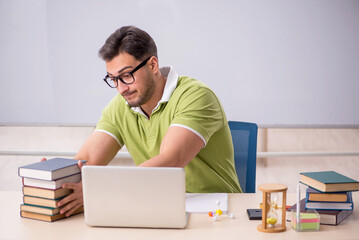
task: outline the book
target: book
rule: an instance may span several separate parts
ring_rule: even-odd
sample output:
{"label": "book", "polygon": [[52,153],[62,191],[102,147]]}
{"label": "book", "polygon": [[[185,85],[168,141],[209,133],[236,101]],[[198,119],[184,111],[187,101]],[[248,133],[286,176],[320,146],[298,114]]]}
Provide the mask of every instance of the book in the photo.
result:
{"label": "book", "polygon": [[[316,210],[320,216],[320,224],[327,225],[334,225],[334,226],[339,224],[352,214],[354,212],[351,210]],[[290,215],[291,210],[296,210],[296,204],[293,205],[293,206],[287,209],[287,213],[286,215],[287,221],[290,221]],[[305,203],[306,199],[305,198],[300,201],[300,206],[301,212],[305,212]]]}
{"label": "book", "polygon": [[57,206],[58,201],[62,199],[63,198],[57,199],[49,199],[36,197],[30,196],[26,196],[26,194],[23,198],[24,205],[25,204],[29,204],[33,205],[49,207],[56,208]]}
{"label": "book", "polygon": [[72,190],[70,189],[65,189],[61,188],[54,190],[47,189],[34,187],[25,186],[24,185],[22,189],[23,191],[23,195],[33,196],[38,197],[52,199],[57,199],[72,193]]}
{"label": "book", "polygon": [[247,209],[247,213],[249,220],[262,220],[262,209]]}
{"label": "book", "polygon": [[[24,211],[20,211],[20,216],[24,218],[27,218],[32,219],[45,221],[49,222],[53,222],[63,218],[66,218],[65,214],[60,214],[60,213],[53,215],[49,215],[37,213]],[[81,207],[75,211],[71,216],[81,213],[84,211],[83,207]]]}
{"label": "book", "polygon": [[328,202],[345,202],[348,200],[348,196],[349,192],[335,192],[323,193],[315,189],[308,187],[306,191],[306,199],[309,201]]}
{"label": "book", "polygon": [[[78,160],[74,159],[60,158],[55,158],[44,161],[38,162],[20,167],[19,167],[18,171],[18,175],[21,177],[32,178],[46,180],[54,180],[78,173],[81,171],[78,165]],[[86,160],[81,162],[86,163]]]}
{"label": "book", "polygon": [[81,173],[78,173],[73,175],[62,178],[55,180],[50,181],[37,179],[29,178],[23,178],[23,185],[26,186],[36,187],[49,189],[53,189],[53,190],[61,188],[63,183],[76,183],[80,181],[81,181]]}
{"label": "book", "polygon": [[60,212],[60,208],[56,207],[56,208],[41,206],[34,205],[28,204],[21,204],[20,209],[22,211],[37,213],[41,214],[50,215],[54,215],[59,213]]}
{"label": "book", "polygon": [[322,171],[320,172],[310,172],[300,173],[300,182],[322,192],[336,192],[351,191],[355,191],[359,190],[359,182],[334,171]]}
{"label": "book", "polygon": [[348,192],[348,198],[346,202],[325,202],[309,201],[307,198],[306,201],[305,208],[308,209],[314,209],[319,210],[317,209],[328,210],[353,210],[353,205],[351,192]]}

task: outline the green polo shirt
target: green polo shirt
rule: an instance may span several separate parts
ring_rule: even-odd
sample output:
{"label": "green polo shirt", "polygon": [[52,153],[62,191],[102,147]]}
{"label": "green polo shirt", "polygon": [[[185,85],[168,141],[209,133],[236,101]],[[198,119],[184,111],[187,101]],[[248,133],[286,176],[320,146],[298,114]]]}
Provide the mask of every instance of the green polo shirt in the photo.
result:
{"label": "green polo shirt", "polygon": [[152,113],[149,120],[140,108],[131,108],[120,94],[115,96],[102,112],[102,116],[97,125],[96,131],[103,131],[114,137],[121,146],[125,144],[136,165],[138,165],[159,154],[161,142],[167,131],[172,126],[177,126],[185,128],[196,134],[203,140],[205,145],[193,160],[184,168],[186,173],[186,191],[202,193],[217,192],[242,192],[239,184],[234,165],[233,148],[229,126],[223,109],[218,99],[211,89],[203,83],[195,79],[183,76],[179,77],[172,68],[160,68],[168,76],[162,99]]}

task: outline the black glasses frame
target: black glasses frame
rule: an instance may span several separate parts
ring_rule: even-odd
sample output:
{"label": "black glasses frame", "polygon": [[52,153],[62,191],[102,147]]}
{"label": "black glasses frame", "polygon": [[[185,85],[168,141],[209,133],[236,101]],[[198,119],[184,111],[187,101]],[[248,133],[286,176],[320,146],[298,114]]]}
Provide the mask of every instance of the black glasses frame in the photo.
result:
{"label": "black glasses frame", "polygon": [[[147,58],[136,67],[132,70],[133,71],[123,73],[116,77],[111,77],[107,74],[103,80],[106,82],[109,87],[113,88],[117,88],[118,84],[118,80],[119,80],[123,83],[127,85],[132,84],[135,80],[134,76],[133,75],[136,71],[143,67],[152,56],[151,56]],[[120,77],[124,75],[122,74],[130,74],[132,77],[132,81],[130,82],[126,82]],[[114,86],[112,86],[109,82],[109,81],[113,81],[114,82]]]}

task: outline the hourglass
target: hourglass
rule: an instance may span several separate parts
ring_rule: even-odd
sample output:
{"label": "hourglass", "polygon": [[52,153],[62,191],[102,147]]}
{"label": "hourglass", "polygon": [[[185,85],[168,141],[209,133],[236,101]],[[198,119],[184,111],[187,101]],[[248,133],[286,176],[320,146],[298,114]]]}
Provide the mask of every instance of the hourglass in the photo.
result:
{"label": "hourglass", "polygon": [[267,193],[267,194],[271,195],[267,197],[268,204],[269,206],[269,210],[266,219],[267,225],[268,223],[268,228],[274,228],[276,223],[277,223],[278,219],[278,214],[276,213],[278,198],[278,193],[271,193],[273,194]]}
{"label": "hourglass", "polygon": [[258,186],[258,189],[263,192],[263,196],[262,219],[262,224],[258,225],[257,230],[264,232],[281,232],[286,230],[286,208],[282,207],[281,220],[280,224],[276,222],[278,222],[278,215],[276,211],[279,198],[278,194],[281,193],[282,195],[282,206],[285,206],[286,206],[286,196],[287,186],[280,184],[264,184]]}

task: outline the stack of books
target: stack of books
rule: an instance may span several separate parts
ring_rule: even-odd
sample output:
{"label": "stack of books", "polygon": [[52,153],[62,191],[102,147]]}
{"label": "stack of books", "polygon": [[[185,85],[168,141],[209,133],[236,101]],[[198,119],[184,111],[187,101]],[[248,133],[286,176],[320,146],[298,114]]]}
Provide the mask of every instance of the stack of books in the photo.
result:
{"label": "stack of books", "polygon": [[[352,198],[352,191],[356,191],[359,190],[359,182],[334,171],[323,171],[319,172],[312,172],[300,173],[300,182],[308,186],[306,190],[306,198],[301,200],[300,204],[300,208],[303,212],[309,209],[314,209],[320,214],[320,223],[328,225],[337,225],[353,213],[353,208],[354,206]],[[296,204],[288,210],[296,209]]]}
{"label": "stack of books", "polygon": [[[23,203],[20,207],[20,215],[25,218],[40,220],[51,222],[58,220],[65,217],[65,215],[60,213],[60,208],[56,205],[61,199],[72,193],[72,190],[62,188],[62,183],[76,183],[81,181],[81,171],[77,164],[78,160],[63,158],[54,158],[45,161],[27,165],[25,166],[19,167],[18,172],[20,177],[22,177],[23,185]],[[75,214],[83,212],[83,206],[75,211]]]}

